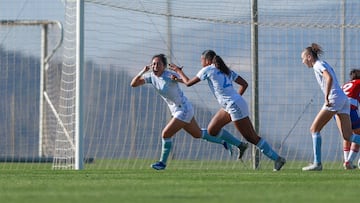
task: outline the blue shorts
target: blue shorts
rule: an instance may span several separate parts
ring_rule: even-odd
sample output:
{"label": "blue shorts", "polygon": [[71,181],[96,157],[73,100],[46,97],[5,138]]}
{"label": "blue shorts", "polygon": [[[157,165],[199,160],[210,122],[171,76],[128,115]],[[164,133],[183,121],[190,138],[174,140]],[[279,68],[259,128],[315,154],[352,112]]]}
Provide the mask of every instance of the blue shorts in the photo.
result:
{"label": "blue shorts", "polygon": [[351,109],[350,114],[351,121],[352,125],[352,129],[356,129],[360,128],[360,121],[359,112],[355,109]]}

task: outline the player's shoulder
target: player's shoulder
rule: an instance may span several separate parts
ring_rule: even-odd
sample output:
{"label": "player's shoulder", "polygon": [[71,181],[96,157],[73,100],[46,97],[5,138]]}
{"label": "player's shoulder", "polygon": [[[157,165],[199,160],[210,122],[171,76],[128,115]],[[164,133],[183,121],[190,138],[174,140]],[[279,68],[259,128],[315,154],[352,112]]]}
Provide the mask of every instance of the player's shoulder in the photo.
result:
{"label": "player's shoulder", "polygon": [[325,61],[323,60],[317,60],[314,64],[313,68],[322,70],[326,70],[329,71],[333,69],[331,65]]}
{"label": "player's shoulder", "polygon": [[352,80],[348,83],[351,83],[359,87],[360,87],[360,79],[354,79],[356,80]]}
{"label": "player's shoulder", "polygon": [[213,70],[213,66],[209,65],[210,66],[206,66],[200,69],[198,73],[199,74],[203,74],[211,72]]}
{"label": "player's shoulder", "polygon": [[360,79],[355,79],[351,81],[354,83],[360,83]]}
{"label": "player's shoulder", "polygon": [[322,61],[316,61],[313,66],[313,68],[315,71],[320,70],[325,68],[321,62]]}
{"label": "player's shoulder", "polygon": [[201,69],[203,69],[209,71],[211,70],[215,70],[216,68],[214,64],[212,64],[207,66],[206,66]]}

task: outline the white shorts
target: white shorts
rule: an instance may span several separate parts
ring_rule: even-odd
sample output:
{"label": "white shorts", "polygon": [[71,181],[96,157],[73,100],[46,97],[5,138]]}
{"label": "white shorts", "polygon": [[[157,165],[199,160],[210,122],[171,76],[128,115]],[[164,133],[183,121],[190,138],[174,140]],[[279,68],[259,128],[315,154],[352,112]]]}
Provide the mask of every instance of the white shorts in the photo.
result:
{"label": "white shorts", "polygon": [[329,107],[324,104],[322,107],[323,110],[334,111],[341,114],[346,114],[350,115],[350,104],[348,99],[347,98],[337,97],[339,98],[330,99],[330,103],[333,105]]}
{"label": "white shorts", "polygon": [[225,109],[226,112],[230,114],[231,118],[232,121],[236,121],[244,118],[249,116],[249,113],[247,104],[245,100],[241,97],[232,103],[228,104]]}
{"label": "white shorts", "polygon": [[174,107],[170,109],[171,111],[172,116],[177,119],[178,119],[187,123],[190,123],[192,119],[194,116],[194,110],[191,104],[192,103],[187,102],[180,105]]}

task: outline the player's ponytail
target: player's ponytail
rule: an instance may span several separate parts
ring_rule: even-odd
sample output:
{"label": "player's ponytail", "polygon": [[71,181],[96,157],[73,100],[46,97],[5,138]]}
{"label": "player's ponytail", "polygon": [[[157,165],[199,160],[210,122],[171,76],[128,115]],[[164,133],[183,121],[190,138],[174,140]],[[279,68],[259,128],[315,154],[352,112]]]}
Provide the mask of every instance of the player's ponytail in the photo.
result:
{"label": "player's ponytail", "polygon": [[205,50],[202,54],[205,60],[211,61],[216,67],[217,68],[222,72],[227,75],[231,74],[230,73],[230,70],[223,60],[220,56],[216,55],[215,51],[211,50]]}
{"label": "player's ponytail", "polygon": [[323,51],[321,47],[321,46],[315,43],[312,43],[311,46],[310,46],[306,48],[305,49],[306,52],[311,55],[314,59],[315,60],[319,59],[320,55],[324,54],[323,53]]}
{"label": "player's ponytail", "polygon": [[216,67],[222,72],[227,75],[230,75],[230,71],[229,67],[228,67],[220,56],[216,55],[213,59],[213,62]]}

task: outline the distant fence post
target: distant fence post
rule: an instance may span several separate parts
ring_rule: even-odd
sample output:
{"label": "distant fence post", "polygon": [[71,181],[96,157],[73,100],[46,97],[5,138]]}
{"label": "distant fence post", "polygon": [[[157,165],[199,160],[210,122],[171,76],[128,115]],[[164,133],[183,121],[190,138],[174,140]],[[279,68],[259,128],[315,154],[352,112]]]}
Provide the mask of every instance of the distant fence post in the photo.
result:
{"label": "distant fence post", "polygon": [[[252,0],[252,2],[251,9],[252,7],[251,16],[252,21],[251,24],[251,49],[252,71],[252,100],[251,104],[252,112],[252,118],[253,122],[256,132],[260,133],[259,132],[259,123],[258,92],[258,17],[257,0]],[[253,168],[256,169],[259,167],[259,163],[260,155],[259,149],[254,145],[253,144],[252,154],[253,164]]]}

